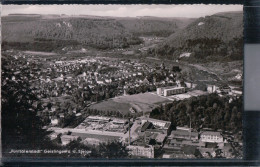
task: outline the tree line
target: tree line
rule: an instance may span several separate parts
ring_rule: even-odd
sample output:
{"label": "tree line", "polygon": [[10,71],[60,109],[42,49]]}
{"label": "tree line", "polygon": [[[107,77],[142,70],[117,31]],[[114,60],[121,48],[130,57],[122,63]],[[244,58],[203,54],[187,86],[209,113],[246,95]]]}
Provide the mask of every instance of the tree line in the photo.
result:
{"label": "tree line", "polygon": [[185,126],[185,125],[189,126],[191,119],[191,124],[192,128],[199,130],[202,128],[211,128],[215,130],[219,129],[226,130],[235,131],[242,130],[242,123],[243,101],[242,97],[236,98],[229,102],[229,97],[220,97],[216,94],[209,94],[211,95],[206,95],[198,97],[193,97],[185,100],[179,101],[175,101],[166,105],[162,105],[152,110],[150,117],[157,119],[168,120],[166,121],[171,121],[174,127],[179,126]]}

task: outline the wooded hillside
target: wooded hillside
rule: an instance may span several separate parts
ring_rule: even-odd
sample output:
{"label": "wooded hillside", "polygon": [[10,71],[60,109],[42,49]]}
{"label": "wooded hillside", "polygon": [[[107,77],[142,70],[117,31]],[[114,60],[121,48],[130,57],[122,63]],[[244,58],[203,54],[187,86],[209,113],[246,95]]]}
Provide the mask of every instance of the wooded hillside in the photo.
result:
{"label": "wooded hillside", "polygon": [[190,24],[184,29],[173,34],[169,37],[160,45],[155,48],[150,50],[150,54],[159,57],[166,57],[172,59],[178,59],[181,54],[186,52],[191,53],[190,57],[190,61],[201,60],[211,61],[220,60],[242,60],[243,56],[243,12],[232,12],[230,13],[221,13],[210,16],[206,16],[205,18],[200,18]]}

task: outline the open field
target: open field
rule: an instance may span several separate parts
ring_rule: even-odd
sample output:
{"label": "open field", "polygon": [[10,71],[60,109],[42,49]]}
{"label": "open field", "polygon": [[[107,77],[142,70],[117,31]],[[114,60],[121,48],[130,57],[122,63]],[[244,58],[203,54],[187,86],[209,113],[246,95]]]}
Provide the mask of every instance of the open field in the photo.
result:
{"label": "open field", "polygon": [[171,101],[167,99],[150,93],[143,93],[139,94],[123,96],[116,97],[112,99],[95,104],[90,107],[92,109],[102,110],[111,111],[119,111],[123,114],[129,113],[130,111],[128,110],[132,107],[134,108],[139,112],[150,112],[154,107],[158,105],[166,102],[170,102]]}
{"label": "open field", "polygon": [[120,112],[125,114],[125,113],[129,112],[129,110],[131,107],[131,105],[127,103],[120,103],[116,102],[111,99],[106,101],[105,101],[95,104],[90,107],[90,109],[95,109],[103,111],[105,110],[106,111],[120,111]]}

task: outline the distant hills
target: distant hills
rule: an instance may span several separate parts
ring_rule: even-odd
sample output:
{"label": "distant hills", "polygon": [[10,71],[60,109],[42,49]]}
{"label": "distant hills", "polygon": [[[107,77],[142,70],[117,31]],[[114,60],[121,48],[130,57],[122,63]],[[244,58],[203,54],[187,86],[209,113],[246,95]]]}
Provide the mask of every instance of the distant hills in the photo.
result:
{"label": "distant hills", "polygon": [[2,23],[3,41],[10,42],[30,42],[48,40],[72,40],[82,44],[99,47],[107,48],[120,47],[124,47],[130,44],[140,43],[140,40],[136,39],[124,28],[122,24],[117,21],[113,19],[94,19],[70,17],[44,16],[20,16],[8,16],[3,18]]}
{"label": "distant hills", "polygon": [[166,37],[174,33],[180,29],[182,29],[188,25],[196,19],[190,18],[167,18],[153,17],[145,16],[147,17],[127,18],[117,18],[118,21],[130,32],[139,35],[144,35],[162,36]]}
{"label": "distant hills", "polygon": [[220,13],[209,16],[199,18],[180,31],[177,32],[168,37],[163,43],[159,45],[155,48],[150,50],[150,53],[156,56],[165,56],[172,59],[179,59],[180,55],[186,52],[192,55],[187,59],[191,59],[192,61],[197,58],[204,59],[220,59],[230,59],[235,60],[242,59],[243,53],[243,12],[231,12],[229,13]]}
{"label": "distant hills", "polygon": [[165,37],[164,41],[156,46],[152,47],[148,50],[148,55],[160,58],[174,59],[180,59],[190,61],[243,60],[243,12],[227,12],[225,13],[218,13],[210,16],[202,17],[197,19],[191,18],[167,18],[151,17],[147,16],[143,17],[116,17],[94,16],[82,15],[78,16],[56,15],[27,15],[17,14],[2,17],[2,32],[3,48],[16,47],[19,49],[33,49],[45,51],[50,51],[61,48],[67,45],[83,45],[93,47],[99,49],[126,48],[130,46],[143,43],[140,36],[156,36]]}
{"label": "distant hills", "polygon": [[103,49],[110,48],[122,48],[130,46],[128,45],[140,44],[141,40],[137,36],[144,35],[169,36],[177,30],[177,29],[185,27],[191,19],[186,19],[180,18],[176,19],[172,18],[170,19],[151,17],[132,18],[114,17],[86,16],[82,15],[83,16],[49,15],[28,15],[16,14],[3,17],[2,22],[3,41],[8,42],[18,42],[22,43],[27,42],[37,42],[45,40],[70,40],[78,42],[78,43]]}

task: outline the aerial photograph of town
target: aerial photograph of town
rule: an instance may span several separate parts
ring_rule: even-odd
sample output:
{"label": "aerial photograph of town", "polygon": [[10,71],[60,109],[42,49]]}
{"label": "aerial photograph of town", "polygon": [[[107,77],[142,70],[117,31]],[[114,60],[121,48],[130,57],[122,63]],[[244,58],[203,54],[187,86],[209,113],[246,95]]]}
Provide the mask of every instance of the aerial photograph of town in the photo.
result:
{"label": "aerial photograph of town", "polygon": [[2,40],[1,51],[1,86],[2,156],[8,158],[17,157],[88,158],[128,159],[242,159],[243,153],[242,119],[243,113],[243,5],[237,5],[51,5],[3,5],[1,21]]}

